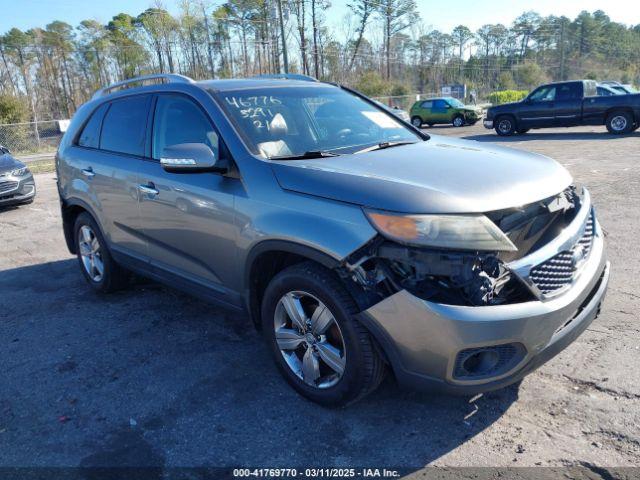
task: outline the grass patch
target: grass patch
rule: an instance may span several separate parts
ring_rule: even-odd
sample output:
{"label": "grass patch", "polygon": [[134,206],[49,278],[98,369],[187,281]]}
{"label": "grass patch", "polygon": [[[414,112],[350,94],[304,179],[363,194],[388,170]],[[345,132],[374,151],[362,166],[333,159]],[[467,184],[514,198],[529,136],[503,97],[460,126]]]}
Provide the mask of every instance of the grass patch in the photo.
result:
{"label": "grass patch", "polygon": [[45,160],[38,160],[30,162],[26,164],[33,174],[50,173],[55,171],[55,159],[47,159]]}

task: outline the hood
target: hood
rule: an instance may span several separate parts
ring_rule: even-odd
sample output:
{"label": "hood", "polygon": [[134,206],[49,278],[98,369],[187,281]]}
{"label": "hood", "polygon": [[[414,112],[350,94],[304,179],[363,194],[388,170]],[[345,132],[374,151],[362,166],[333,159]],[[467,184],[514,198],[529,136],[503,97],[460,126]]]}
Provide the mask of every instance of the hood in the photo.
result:
{"label": "hood", "polygon": [[24,167],[25,165],[21,162],[12,157],[10,154],[2,154],[0,157],[0,173],[5,173],[15,169]]}
{"label": "hood", "polygon": [[571,177],[567,170],[555,161],[545,156],[478,142],[433,135],[429,141],[359,154],[309,160],[271,162],[277,180],[283,189],[383,210],[408,213],[481,213],[524,205],[558,194],[571,183]]}
{"label": "hood", "polygon": [[516,102],[512,102],[496,105],[489,107],[488,111],[494,112],[504,110],[510,110],[512,107],[517,106],[522,104],[522,101],[518,101]]}

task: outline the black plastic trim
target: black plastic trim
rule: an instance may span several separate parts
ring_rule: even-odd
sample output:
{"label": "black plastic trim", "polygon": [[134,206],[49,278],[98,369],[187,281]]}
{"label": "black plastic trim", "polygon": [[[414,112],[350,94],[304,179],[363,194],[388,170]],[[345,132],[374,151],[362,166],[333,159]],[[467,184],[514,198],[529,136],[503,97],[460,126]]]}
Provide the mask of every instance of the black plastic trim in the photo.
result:
{"label": "black plastic trim", "polygon": [[251,272],[253,264],[258,256],[266,252],[273,251],[279,251],[299,255],[313,260],[330,269],[335,268],[340,265],[340,261],[331,256],[312,247],[286,240],[264,240],[253,247],[250,251],[246,258],[244,284],[247,290],[251,282]]}

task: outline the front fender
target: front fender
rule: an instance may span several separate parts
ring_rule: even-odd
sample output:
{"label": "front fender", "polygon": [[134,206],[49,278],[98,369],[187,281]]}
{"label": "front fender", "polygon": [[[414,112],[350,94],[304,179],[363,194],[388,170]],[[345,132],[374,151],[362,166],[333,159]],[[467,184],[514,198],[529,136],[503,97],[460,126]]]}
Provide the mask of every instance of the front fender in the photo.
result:
{"label": "front fender", "polygon": [[[238,220],[240,224],[238,241],[240,265],[248,265],[257,252],[263,253],[267,245],[273,250],[290,251],[283,246],[294,245],[305,251],[291,251],[309,257],[322,263],[334,261],[336,266],[350,254],[372,239],[377,233],[369,223],[359,206],[303,195],[295,195],[294,208],[284,208],[280,205],[273,205],[238,199],[237,206]],[[308,252],[316,252],[317,257],[322,257],[324,261],[316,259]],[[241,288],[246,288],[246,283]]]}

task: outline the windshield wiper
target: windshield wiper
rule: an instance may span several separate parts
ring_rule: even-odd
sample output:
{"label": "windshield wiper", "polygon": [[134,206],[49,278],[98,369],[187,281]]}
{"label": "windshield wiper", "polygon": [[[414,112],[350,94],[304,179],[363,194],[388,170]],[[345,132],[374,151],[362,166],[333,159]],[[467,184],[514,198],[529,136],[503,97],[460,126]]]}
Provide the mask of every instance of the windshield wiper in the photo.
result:
{"label": "windshield wiper", "polygon": [[324,151],[307,151],[302,154],[293,155],[277,156],[273,156],[268,158],[271,160],[287,160],[310,159],[323,158],[336,157],[340,155],[332,152]]}
{"label": "windshield wiper", "polygon": [[413,144],[419,142],[411,141],[397,141],[393,142],[382,142],[372,146],[363,149],[354,153],[363,153],[376,150],[380,150],[394,147],[404,145]]}

